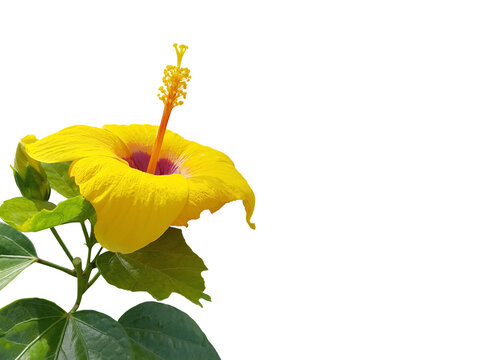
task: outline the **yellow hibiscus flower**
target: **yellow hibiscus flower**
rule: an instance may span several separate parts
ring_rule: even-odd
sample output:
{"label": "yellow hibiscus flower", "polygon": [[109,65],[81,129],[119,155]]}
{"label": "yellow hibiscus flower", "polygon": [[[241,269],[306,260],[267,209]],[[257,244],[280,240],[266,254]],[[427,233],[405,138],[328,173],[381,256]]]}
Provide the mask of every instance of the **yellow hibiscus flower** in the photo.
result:
{"label": "yellow hibiscus flower", "polygon": [[46,163],[72,162],[69,173],[79,187],[81,193],[96,209],[97,221],[94,231],[99,244],[112,251],[129,253],[140,249],[158,238],[171,226],[186,226],[189,220],[198,218],[203,210],[217,211],[226,203],[242,199],[246,212],[246,219],[251,228],[256,228],[250,220],[255,206],[254,194],[247,182],[235,168],[230,158],[221,152],[185,139],[165,129],[172,108],[183,103],[177,99],[185,96],[186,83],[189,79],[189,70],[179,66],[186,46],[180,46],[180,52],[175,44],[177,52],[177,66],[167,66],[164,79],[165,88],[161,88],[160,98],[165,104],[161,125],[106,125],[102,128],[83,126],[69,127],[26,146],[27,152],[35,160]]}

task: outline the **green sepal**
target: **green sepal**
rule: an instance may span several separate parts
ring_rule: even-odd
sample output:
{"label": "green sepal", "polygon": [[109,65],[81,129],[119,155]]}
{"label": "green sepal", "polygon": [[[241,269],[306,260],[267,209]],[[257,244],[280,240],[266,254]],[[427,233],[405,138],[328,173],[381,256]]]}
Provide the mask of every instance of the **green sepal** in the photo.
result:
{"label": "green sepal", "polygon": [[26,145],[37,141],[34,135],[29,135],[20,140],[17,146],[13,167],[15,181],[22,195],[29,199],[46,201],[49,199],[51,190],[48,184],[46,173],[44,171],[39,162],[30,157],[26,150]]}
{"label": "green sepal", "polygon": [[97,261],[97,266],[103,277],[111,284],[122,289],[133,291],[145,291],[151,294],[156,300],[162,300],[170,296],[172,292],[179,293],[194,303],[201,306],[200,299],[211,300],[209,296],[203,293],[205,289],[205,282],[200,273],[208,269],[202,259],[190,249],[183,238],[181,230],[174,228],[169,228],[158,240],[135,252],[128,254],[109,252],[100,255]]}
{"label": "green sepal", "polygon": [[69,176],[69,169],[72,162],[62,162],[58,163],[40,163],[45,172],[48,180],[49,185],[57,192],[67,198],[75,197],[80,195],[79,187],[75,184],[74,178]]}
{"label": "green sepal", "polygon": [[0,222],[0,290],[2,289],[27,267],[37,261],[37,255],[34,246],[31,242],[25,235],[6,224]]}
{"label": "green sepal", "polygon": [[171,306],[159,303],[151,302],[147,302],[138,305],[128,311],[119,319],[119,323],[124,327],[130,339],[135,360],[184,360],[188,359],[203,360],[219,360],[220,358],[216,351],[205,335],[196,323],[188,315],[177,309]]}
{"label": "green sepal", "polygon": [[23,232],[35,232],[71,222],[81,222],[94,217],[95,212],[93,207],[87,200],[80,196],[65,200],[57,205],[46,201],[39,201],[31,200],[21,197],[14,198],[6,201],[0,206],[0,217],[7,223],[16,229]]}
{"label": "green sepal", "polygon": [[114,360],[133,360],[131,347],[128,336],[122,326],[107,315],[94,311],[81,311],[69,314],[52,302],[43,299],[33,298],[19,300],[7,306],[0,310],[0,359],[5,360],[86,360],[91,359]]}
{"label": "green sepal", "polygon": [[40,174],[35,168],[28,164],[27,164],[24,170],[24,177],[21,176],[19,172],[12,167],[13,172],[15,181],[18,188],[23,196],[29,199],[46,201],[50,198],[51,190],[46,179],[45,174]]}

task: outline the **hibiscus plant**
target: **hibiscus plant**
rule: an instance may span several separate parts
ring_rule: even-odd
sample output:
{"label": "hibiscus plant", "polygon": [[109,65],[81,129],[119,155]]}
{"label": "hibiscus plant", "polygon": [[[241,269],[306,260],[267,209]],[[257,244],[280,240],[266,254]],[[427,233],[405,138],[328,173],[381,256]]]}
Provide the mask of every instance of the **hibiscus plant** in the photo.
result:
{"label": "hibiscus plant", "polygon": [[[195,322],[186,314],[171,306],[154,301],[140,304],[129,310],[117,321],[105,314],[91,310],[80,310],[82,297],[101,275],[112,286],[131,291],[146,291],[157,301],[165,299],[174,291],[201,307],[201,299],[209,301],[201,273],[207,269],[202,259],[193,252],[184,240],[180,227],[199,217],[203,210],[217,211],[227,202],[243,200],[248,225],[254,229],[251,219],[256,199],[249,185],[226,155],[211,148],[189,141],[166,129],[172,109],[184,102],[190,70],[180,66],[187,46],[174,44],[177,55],[177,65],[166,66],[159,98],[165,104],[160,126],[146,125],[106,125],[101,128],[86,126],[72,126],[39,140],[33,135],[26,136],[19,143],[12,169],[16,183],[22,195],[6,201],[0,206],[0,216],[4,223],[0,223],[0,290],[31,264],[40,264],[63,272],[77,280],[77,293],[72,295],[72,308],[66,311],[51,301],[37,298],[20,299],[0,309],[0,360],[85,359],[151,359],[206,360],[219,359],[217,352]],[[50,230],[72,265],[68,268],[38,256],[34,245],[24,233]],[[86,262],[71,253],[57,230],[58,225],[77,222],[85,238]],[[67,199],[56,204],[49,201],[51,189]]]}

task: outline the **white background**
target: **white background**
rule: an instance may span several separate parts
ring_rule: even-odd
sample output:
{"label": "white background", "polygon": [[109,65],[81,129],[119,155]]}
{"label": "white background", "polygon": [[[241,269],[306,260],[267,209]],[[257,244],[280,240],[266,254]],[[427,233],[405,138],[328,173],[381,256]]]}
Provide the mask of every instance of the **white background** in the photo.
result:
{"label": "white background", "polygon": [[[189,244],[204,259],[210,270],[204,274],[212,301],[201,308],[176,295],[167,300],[196,319],[224,360],[284,359],[480,359],[480,181],[479,100],[480,92],[479,9],[477,1],[239,1],[2,1],[0,7],[0,200],[18,196],[10,169],[17,141],[30,132],[40,138],[75,123],[91,125],[143,123],[158,124],[163,107],[156,97],[164,66],[175,61],[173,42],[190,45],[183,62],[193,72],[185,105],[175,109],[168,127],[185,137],[228,153],[257,195],[256,232],[247,228],[241,203],[231,203],[214,215],[204,214],[184,232]],[[0,293],[0,307],[20,297],[44,297],[69,310],[74,301],[75,283],[66,275],[34,264]],[[81,308],[103,311],[115,318],[137,303],[150,300],[148,294],[123,292],[100,281],[86,294]],[[48,232],[31,235],[40,256],[69,265],[52,236]],[[75,253],[83,250],[79,224],[58,228]]]}

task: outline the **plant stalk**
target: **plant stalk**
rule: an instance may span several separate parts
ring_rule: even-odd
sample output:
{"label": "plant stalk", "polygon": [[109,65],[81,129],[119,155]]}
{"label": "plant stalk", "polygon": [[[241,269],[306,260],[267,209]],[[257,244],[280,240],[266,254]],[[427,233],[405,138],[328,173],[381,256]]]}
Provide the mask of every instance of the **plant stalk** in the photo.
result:
{"label": "plant stalk", "polygon": [[91,243],[91,239],[85,224],[85,222],[80,222],[82,229],[86,242],[87,245],[90,249],[92,245]]}
{"label": "plant stalk", "polygon": [[100,276],[100,272],[97,272],[94,277],[90,280],[91,273],[94,267],[95,262],[96,258],[103,248],[101,248],[95,257],[93,261],[91,259],[93,243],[88,235],[85,225],[83,223],[82,229],[84,229],[84,234],[86,237],[88,250],[87,261],[84,269],[82,269],[82,262],[80,258],[76,257],[73,261],[74,266],[77,278],[77,297],[74,305],[68,314],[74,313],[79,308],[82,298],[84,294],[93,284],[98,278]]}
{"label": "plant stalk", "polygon": [[73,259],[73,263],[77,276],[77,297],[74,305],[70,311],[69,314],[73,313],[79,308],[82,298],[87,286],[90,273],[89,274],[88,267],[88,263],[86,269],[84,272],[82,268],[82,263],[81,258],[77,257]]}
{"label": "plant stalk", "polygon": [[88,283],[86,289],[87,290],[91,287],[100,276],[100,271],[98,271],[94,276]]}
{"label": "plant stalk", "polygon": [[48,261],[43,259],[37,258],[36,261],[38,263],[47,266],[51,267],[64,272],[74,277],[77,277],[77,275],[76,271],[69,269],[54,263]]}
{"label": "plant stalk", "polygon": [[67,256],[74,266],[76,265],[72,262],[74,261],[73,257],[63,241],[54,227],[53,227],[49,229],[51,230],[51,231],[62,248]]}

